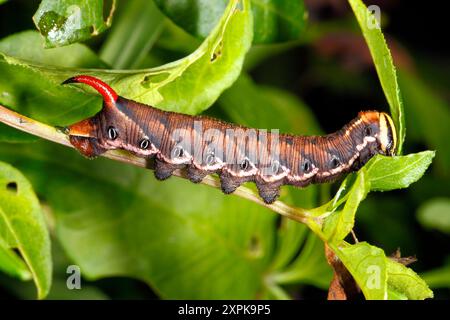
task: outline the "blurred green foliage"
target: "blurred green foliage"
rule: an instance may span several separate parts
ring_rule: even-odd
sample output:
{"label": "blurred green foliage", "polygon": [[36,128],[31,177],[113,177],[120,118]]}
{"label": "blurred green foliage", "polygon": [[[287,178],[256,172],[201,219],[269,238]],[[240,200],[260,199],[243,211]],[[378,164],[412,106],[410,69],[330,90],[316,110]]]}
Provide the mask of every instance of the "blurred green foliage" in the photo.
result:
{"label": "blurred green foliage", "polygon": [[[0,167],[0,175],[14,174],[14,182],[26,189],[33,208],[32,226],[18,227],[23,231],[33,226],[42,239],[32,241],[19,232],[15,239],[9,234],[12,229],[0,220],[0,269],[22,280],[34,279],[41,298],[64,299],[116,297],[111,287],[122,291],[121,298],[177,298],[272,299],[307,298],[312,286],[324,298],[333,273],[324,256],[324,242],[328,243],[356,280],[366,299],[423,299],[434,295],[414,271],[389,258],[385,251],[401,246],[409,255],[417,254],[424,279],[433,288],[448,288],[449,264],[444,261],[447,251],[428,263],[423,248],[434,245],[435,231],[448,233],[448,121],[450,112],[447,99],[407,66],[399,64],[398,84],[389,49],[380,30],[367,28],[365,6],[359,1],[349,0],[356,16],[336,16],[333,21],[312,20],[306,29],[307,5],[300,1],[229,1],[189,1],[151,2],[139,0],[121,1],[95,1],[85,9],[86,1],[9,2],[0,7],[0,17],[15,9],[35,20],[43,37],[37,31],[9,32],[0,41],[0,103],[40,121],[54,125],[68,125],[92,115],[100,109],[101,99],[84,87],[60,87],[59,82],[74,74],[85,73],[97,76],[110,83],[121,95],[169,110],[193,114],[202,112],[244,125],[310,135],[336,130],[368,102],[380,104],[376,109],[390,109],[403,142],[404,114],[408,131],[403,154],[426,149],[436,150],[436,166],[419,182],[406,190],[389,193],[368,193],[403,188],[420,179],[434,157],[434,152],[426,151],[392,158],[378,157],[357,173],[345,179],[333,198],[329,185],[311,186],[302,190],[284,187],[280,200],[308,210],[325,221],[323,229],[311,219],[307,226],[278,216],[267,209],[235,196],[226,196],[214,189],[175,178],[163,183],[156,182],[151,172],[103,159],[88,161],[73,151],[0,125],[0,159],[18,168],[20,172],[6,164]],[[329,106],[341,116],[334,118],[321,109],[324,94],[312,94],[311,86],[319,82],[329,95],[342,94],[345,105]],[[84,289],[71,291],[66,288],[66,267],[72,264],[80,266]],[[41,19],[45,12],[73,15],[67,8],[75,4],[82,14],[80,28],[67,28],[68,17]],[[0,276],[0,285],[17,298],[30,298],[30,287]],[[0,216],[6,221],[11,208],[3,196],[11,197],[8,189],[0,192]],[[379,286],[368,286],[371,265],[379,268]],[[357,223],[355,231],[367,241],[353,244],[344,240]],[[142,280],[149,286],[137,291],[131,279],[126,286],[117,277]],[[50,31],[65,35],[65,39],[48,37]],[[54,264],[53,285],[50,290],[51,258]],[[360,26],[367,45],[361,36],[351,42]],[[40,201],[40,208],[26,178],[30,181]],[[47,227],[54,243],[51,257]],[[353,64],[349,70],[344,55],[349,55]],[[111,6],[116,6],[113,21],[109,18]],[[101,281],[105,278],[112,282],[107,287]],[[10,248],[18,248],[23,260]],[[342,80],[350,73],[353,81]],[[24,210],[20,217],[30,219]],[[419,208],[417,222],[413,212]],[[339,32],[346,37],[331,37]],[[313,17],[315,6],[309,4]]]}

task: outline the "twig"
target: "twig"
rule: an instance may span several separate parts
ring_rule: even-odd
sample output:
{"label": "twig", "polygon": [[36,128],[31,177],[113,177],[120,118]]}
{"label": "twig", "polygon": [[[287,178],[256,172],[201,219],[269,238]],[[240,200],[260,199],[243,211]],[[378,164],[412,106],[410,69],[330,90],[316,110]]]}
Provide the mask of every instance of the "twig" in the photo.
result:
{"label": "twig", "polygon": [[[21,115],[5,107],[0,105],[0,121],[19,130],[38,136],[47,140],[73,148],[69,141],[68,136],[53,127]],[[272,204],[266,204],[250,189],[241,186],[233,193],[236,195],[254,202],[260,205],[268,208],[281,215],[293,220],[306,224],[310,226],[315,220],[309,211],[305,209],[292,207],[280,201],[276,201]],[[123,151],[116,150],[106,152],[101,156],[140,167],[148,168],[146,159],[144,159]],[[216,188],[220,188],[220,182],[212,176],[208,176],[203,179],[202,184],[208,185]],[[181,170],[176,170],[173,175],[187,179],[186,174]]]}

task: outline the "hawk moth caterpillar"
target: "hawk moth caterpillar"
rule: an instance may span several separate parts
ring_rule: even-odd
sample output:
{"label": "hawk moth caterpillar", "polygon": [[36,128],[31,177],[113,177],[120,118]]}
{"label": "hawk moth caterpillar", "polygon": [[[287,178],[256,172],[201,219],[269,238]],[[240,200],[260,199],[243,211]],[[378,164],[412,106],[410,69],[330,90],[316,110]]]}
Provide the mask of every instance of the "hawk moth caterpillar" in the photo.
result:
{"label": "hawk moth caterpillar", "polygon": [[62,84],[83,83],[95,88],[103,97],[103,109],[92,117],[69,126],[67,130],[71,144],[86,157],[93,158],[109,150],[122,149],[147,159],[153,159],[156,179],[163,180],[169,178],[174,170],[185,168],[189,179],[197,184],[208,174],[217,173],[220,178],[222,191],[226,194],[233,193],[243,182],[254,181],[261,197],[268,204],[273,203],[279,195],[281,185],[289,185],[304,187],[312,183],[320,183],[332,181],[349,172],[357,170],[376,154],[391,156],[396,152],[396,132],[392,119],[385,112],[371,111],[364,111],[338,131],[324,136],[299,136],[243,127],[204,116],[194,116],[162,110],[118,96],[112,88],[100,80],[91,76],[79,75],[66,80]]}

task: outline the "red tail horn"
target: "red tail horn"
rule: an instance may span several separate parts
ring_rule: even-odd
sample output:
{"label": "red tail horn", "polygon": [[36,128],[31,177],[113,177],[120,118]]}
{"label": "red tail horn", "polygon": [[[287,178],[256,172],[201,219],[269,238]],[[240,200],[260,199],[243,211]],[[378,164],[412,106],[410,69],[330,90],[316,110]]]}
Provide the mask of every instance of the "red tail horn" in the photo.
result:
{"label": "red tail horn", "polygon": [[110,105],[114,105],[118,97],[117,93],[108,85],[102,81],[94,77],[85,75],[79,75],[66,80],[61,84],[78,83],[83,83],[88,85],[92,87],[98,91],[102,95],[104,100],[106,104]]}

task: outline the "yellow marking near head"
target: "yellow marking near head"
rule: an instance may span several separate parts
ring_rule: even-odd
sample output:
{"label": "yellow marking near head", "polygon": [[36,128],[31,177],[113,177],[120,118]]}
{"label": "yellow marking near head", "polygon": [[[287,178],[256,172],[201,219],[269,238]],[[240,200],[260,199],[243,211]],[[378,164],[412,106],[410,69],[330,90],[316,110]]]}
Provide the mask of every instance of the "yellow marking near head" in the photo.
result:
{"label": "yellow marking near head", "polygon": [[397,136],[395,127],[392,119],[387,113],[381,112],[379,116],[380,135],[379,138],[382,150],[385,154],[390,155],[394,155],[397,145]]}

